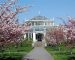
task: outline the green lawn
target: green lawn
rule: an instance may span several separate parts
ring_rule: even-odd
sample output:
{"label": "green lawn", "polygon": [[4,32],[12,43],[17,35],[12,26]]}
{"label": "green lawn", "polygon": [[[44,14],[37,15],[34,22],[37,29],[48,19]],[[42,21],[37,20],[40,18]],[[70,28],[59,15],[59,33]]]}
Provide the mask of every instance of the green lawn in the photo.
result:
{"label": "green lawn", "polygon": [[[63,46],[60,46],[60,50],[60,52],[58,48],[59,46],[55,47],[48,46],[47,48],[46,48],[49,53],[54,57],[54,60],[71,60],[75,60],[75,49],[74,47],[73,49],[72,52],[73,50],[73,55],[70,54],[69,49]],[[74,58],[71,59],[69,58],[72,57]],[[74,56],[74,57],[73,57],[73,56]]]}
{"label": "green lawn", "polygon": [[0,52],[0,60],[2,59],[7,60],[5,59],[10,60],[10,58],[14,59],[15,60],[21,60],[23,56],[24,56],[32,50],[32,44],[31,46],[32,42],[33,41],[23,41],[21,45],[19,45],[16,49],[13,45],[7,46],[10,48],[5,48],[3,52],[4,53]]}

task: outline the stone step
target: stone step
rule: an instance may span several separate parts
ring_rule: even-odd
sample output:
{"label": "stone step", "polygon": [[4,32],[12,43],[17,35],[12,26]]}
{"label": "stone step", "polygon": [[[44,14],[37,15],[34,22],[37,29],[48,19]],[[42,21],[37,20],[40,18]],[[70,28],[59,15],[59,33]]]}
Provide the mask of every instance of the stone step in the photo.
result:
{"label": "stone step", "polygon": [[41,42],[35,42],[34,47],[45,47],[45,43]]}

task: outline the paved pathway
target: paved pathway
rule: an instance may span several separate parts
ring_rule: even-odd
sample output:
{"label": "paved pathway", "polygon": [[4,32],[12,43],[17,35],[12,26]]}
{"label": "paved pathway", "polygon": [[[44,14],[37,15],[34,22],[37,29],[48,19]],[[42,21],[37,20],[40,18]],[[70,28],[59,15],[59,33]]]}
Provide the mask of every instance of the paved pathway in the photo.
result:
{"label": "paved pathway", "polygon": [[42,47],[36,47],[28,54],[26,54],[28,55],[24,57],[23,60],[53,60],[52,56]]}

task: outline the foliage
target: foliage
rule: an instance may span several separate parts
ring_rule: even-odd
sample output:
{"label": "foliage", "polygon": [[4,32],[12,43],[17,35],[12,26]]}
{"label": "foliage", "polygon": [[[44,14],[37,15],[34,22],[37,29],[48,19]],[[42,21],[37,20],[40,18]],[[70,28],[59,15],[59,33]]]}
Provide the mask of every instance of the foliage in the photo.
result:
{"label": "foliage", "polygon": [[54,45],[61,44],[62,41],[63,43],[64,37],[63,26],[59,25],[61,26],[54,27],[50,30],[47,31],[46,36],[46,40],[48,43],[49,44]]}
{"label": "foliage", "polygon": [[0,50],[7,45],[12,44],[14,44],[17,48],[17,46],[21,41],[22,43],[22,39],[21,39],[25,33],[28,29],[28,26],[25,24],[20,25],[18,22],[17,15],[19,13],[23,12],[25,10],[26,12],[27,8],[26,6],[24,7],[17,7],[15,6],[16,0],[6,0],[6,2],[2,4],[0,4]]}
{"label": "foliage", "polygon": [[75,45],[75,19],[74,18],[70,18],[69,17],[68,22],[66,25],[66,29],[67,29],[65,33],[66,33],[67,41],[67,45],[71,45],[69,46],[74,47]]}
{"label": "foliage", "polygon": [[71,49],[75,47],[75,18],[73,18],[69,17],[68,20],[68,22],[66,24],[57,26],[58,27],[55,27],[51,30],[49,29],[46,34],[46,38],[47,42],[51,45],[55,45],[59,44],[64,43],[66,47],[69,47]]}

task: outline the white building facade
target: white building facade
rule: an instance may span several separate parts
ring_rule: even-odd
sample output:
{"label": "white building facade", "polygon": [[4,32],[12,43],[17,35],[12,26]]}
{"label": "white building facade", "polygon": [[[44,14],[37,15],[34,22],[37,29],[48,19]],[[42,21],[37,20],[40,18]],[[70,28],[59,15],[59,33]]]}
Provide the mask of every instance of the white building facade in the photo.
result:
{"label": "white building facade", "polygon": [[25,36],[27,36],[25,37],[29,39],[30,37],[33,41],[33,45],[32,43],[33,47],[35,43],[38,42],[45,42],[45,46],[46,44],[45,37],[47,29],[53,27],[54,25],[54,19],[48,19],[47,17],[43,16],[37,16],[33,17],[33,18],[29,20],[25,20],[27,21],[25,22],[30,24],[30,30],[27,32]]}

